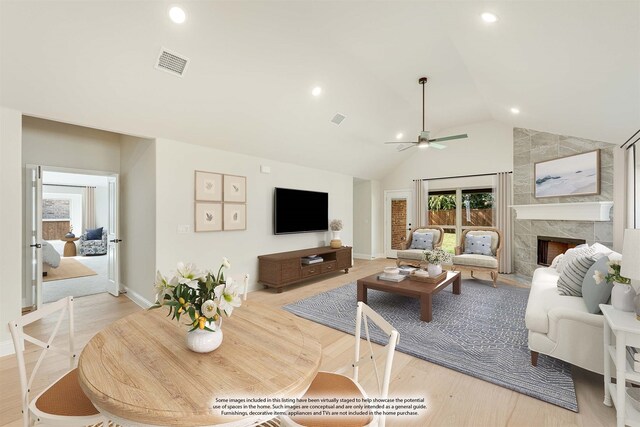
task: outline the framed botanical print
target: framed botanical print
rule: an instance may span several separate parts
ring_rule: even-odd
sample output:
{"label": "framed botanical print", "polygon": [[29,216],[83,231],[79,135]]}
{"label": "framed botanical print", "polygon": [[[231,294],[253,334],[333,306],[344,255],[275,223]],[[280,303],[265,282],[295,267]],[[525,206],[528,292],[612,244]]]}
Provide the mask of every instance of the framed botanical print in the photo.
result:
{"label": "framed botanical print", "polygon": [[195,201],[203,201],[220,202],[222,201],[223,187],[222,185],[223,181],[222,174],[202,171],[195,171]]}
{"label": "framed botanical print", "polygon": [[223,197],[225,202],[244,203],[246,202],[246,177],[242,176],[228,175],[224,175],[224,193]]}
{"label": "framed botanical print", "polygon": [[195,232],[216,231],[222,231],[223,217],[222,213],[223,211],[221,203],[204,202],[195,202]]}
{"label": "framed botanical print", "polygon": [[595,195],[600,194],[600,149],[540,162],[534,164],[534,185],[536,198]]}
{"label": "framed botanical print", "polygon": [[246,230],[246,204],[224,203],[223,209],[224,213],[223,227],[225,231],[230,230]]}

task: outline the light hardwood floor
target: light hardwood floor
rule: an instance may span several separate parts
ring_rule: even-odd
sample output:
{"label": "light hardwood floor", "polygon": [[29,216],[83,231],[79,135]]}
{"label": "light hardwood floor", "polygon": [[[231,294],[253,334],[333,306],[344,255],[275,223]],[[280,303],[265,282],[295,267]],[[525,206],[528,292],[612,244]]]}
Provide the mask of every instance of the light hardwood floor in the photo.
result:
{"label": "light hardwood floor", "polygon": [[[388,426],[549,426],[615,426],[615,410],[603,405],[603,377],[574,367],[574,376],[580,412],[575,413],[437,365],[397,352],[394,362],[390,396],[420,396],[425,398],[427,409],[418,417],[386,420]],[[125,296],[115,298],[107,294],[100,294],[75,299],[76,339],[78,349],[82,348],[91,337],[108,323],[141,309]],[[281,295],[267,289],[249,293],[249,299],[280,306],[342,285],[379,271],[385,266],[394,265],[392,260],[367,261],[357,260],[348,274],[336,274],[320,282],[311,282],[289,287]],[[335,370],[349,364],[352,356],[353,336],[303,319],[323,347],[322,370]],[[7,356],[0,359],[0,426],[20,426],[19,387],[15,356]],[[55,380],[65,369],[66,361],[53,355],[42,369],[34,387],[35,394],[49,382]],[[367,390],[375,390],[375,382],[369,370],[364,369],[362,381]],[[27,360],[35,364],[34,353],[27,353]],[[45,332],[51,325],[45,322],[39,329]]]}

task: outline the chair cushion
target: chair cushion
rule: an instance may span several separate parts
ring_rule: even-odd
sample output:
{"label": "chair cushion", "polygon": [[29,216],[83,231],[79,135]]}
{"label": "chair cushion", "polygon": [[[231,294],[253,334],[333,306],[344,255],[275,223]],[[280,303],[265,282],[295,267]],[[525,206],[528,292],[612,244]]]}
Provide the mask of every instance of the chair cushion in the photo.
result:
{"label": "chair cushion", "polygon": [[86,240],[100,240],[102,239],[102,235],[103,227],[99,227],[101,228],[91,229],[87,229],[86,236]]}
{"label": "chair cushion", "polygon": [[418,232],[414,232],[412,236],[412,241],[409,249],[416,249],[429,250],[433,249],[433,233],[428,232],[422,233]]}
{"label": "chair cushion", "polygon": [[407,259],[421,261],[423,260],[423,256],[424,250],[418,249],[409,249],[407,250],[401,250],[397,251],[397,258],[400,259]]}
{"label": "chair cushion", "polygon": [[475,254],[464,254],[453,256],[453,265],[460,265],[480,267],[491,268],[498,268],[498,262],[496,258],[491,256]]}
{"label": "chair cushion", "polygon": [[[303,398],[357,398],[362,399],[366,397],[362,393],[356,384],[349,378],[343,375],[320,371],[316,376],[309,387]],[[374,418],[368,415],[356,416],[343,416],[331,414],[327,416],[306,416],[290,417],[293,421],[301,425],[309,427],[323,427],[330,426],[353,427],[360,427],[369,424]],[[323,409],[327,412],[334,412],[343,411],[343,409]]]}
{"label": "chair cushion", "polygon": [[578,296],[582,296],[582,284],[588,271],[596,260],[590,255],[574,257],[565,267],[559,277],[557,285],[560,295]]}
{"label": "chair cushion", "polygon": [[36,400],[35,405],[40,411],[53,415],[66,416],[85,416],[98,415],[98,411],[87,397],[80,387],[78,379],[78,373],[77,368],[69,372],[50,387]]}
{"label": "chair cushion", "polygon": [[464,253],[467,254],[494,255],[491,248],[492,244],[492,240],[491,236],[487,235],[471,235],[468,232],[465,238]]}
{"label": "chair cushion", "polygon": [[495,254],[497,250],[499,240],[499,236],[497,232],[489,230],[470,230],[466,233],[465,238],[465,240],[467,235],[477,236],[487,235],[491,236],[491,248],[492,254]]}
{"label": "chair cushion", "polygon": [[610,298],[613,284],[605,281],[599,284],[596,283],[594,276],[596,270],[603,273],[607,272],[609,259],[607,256],[602,256],[595,262],[587,272],[582,283],[582,296],[589,313],[596,314],[600,312],[599,304],[605,304]]}

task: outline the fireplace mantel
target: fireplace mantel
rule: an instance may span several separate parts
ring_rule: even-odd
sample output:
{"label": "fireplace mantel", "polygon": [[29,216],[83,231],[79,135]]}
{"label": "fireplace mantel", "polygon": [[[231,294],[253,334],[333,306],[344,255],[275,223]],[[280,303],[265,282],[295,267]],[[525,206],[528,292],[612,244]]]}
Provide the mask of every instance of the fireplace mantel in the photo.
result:
{"label": "fireplace mantel", "polygon": [[515,209],[517,219],[524,220],[563,220],[586,221],[610,221],[610,211],[613,206],[613,201],[600,201],[598,202],[555,203],[542,204],[514,205],[509,206]]}

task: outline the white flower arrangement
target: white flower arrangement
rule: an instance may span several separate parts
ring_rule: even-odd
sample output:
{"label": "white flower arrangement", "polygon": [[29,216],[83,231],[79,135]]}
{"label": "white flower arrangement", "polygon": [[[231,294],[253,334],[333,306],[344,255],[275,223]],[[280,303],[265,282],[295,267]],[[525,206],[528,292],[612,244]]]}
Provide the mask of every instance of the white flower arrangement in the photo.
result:
{"label": "white flower arrangement", "polygon": [[189,330],[201,329],[213,331],[210,327],[215,328],[214,323],[223,313],[227,316],[231,316],[233,309],[241,305],[241,300],[238,294],[238,288],[234,283],[225,281],[223,270],[232,267],[225,256],[217,273],[210,271],[205,273],[198,270],[193,263],[178,263],[176,272],[169,280],[158,271],[156,275],[155,287],[156,291],[156,302],[151,308],[158,308],[164,306],[169,306],[169,315],[180,322],[180,317],[186,313],[191,320],[186,324],[192,328]]}
{"label": "white flower arrangement", "polygon": [[423,252],[423,260],[427,261],[430,264],[438,265],[444,263],[450,263],[452,260],[452,255],[444,250],[437,248],[439,249],[427,250]]}
{"label": "white flower arrangement", "polygon": [[338,219],[333,219],[330,223],[330,227],[331,231],[338,231],[342,230],[343,226],[342,220]]}
{"label": "white flower arrangement", "polygon": [[606,276],[603,272],[596,270],[593,277],[596,282],[596,284],[600,284],[605,281],[608,283],[610,283],[614,281],[623,284],[628,285],[632,284],[631,283],[630,279],[620,275],[621,266],[620,261],[616,260],[612,260],[607,263],[608,267]]}

